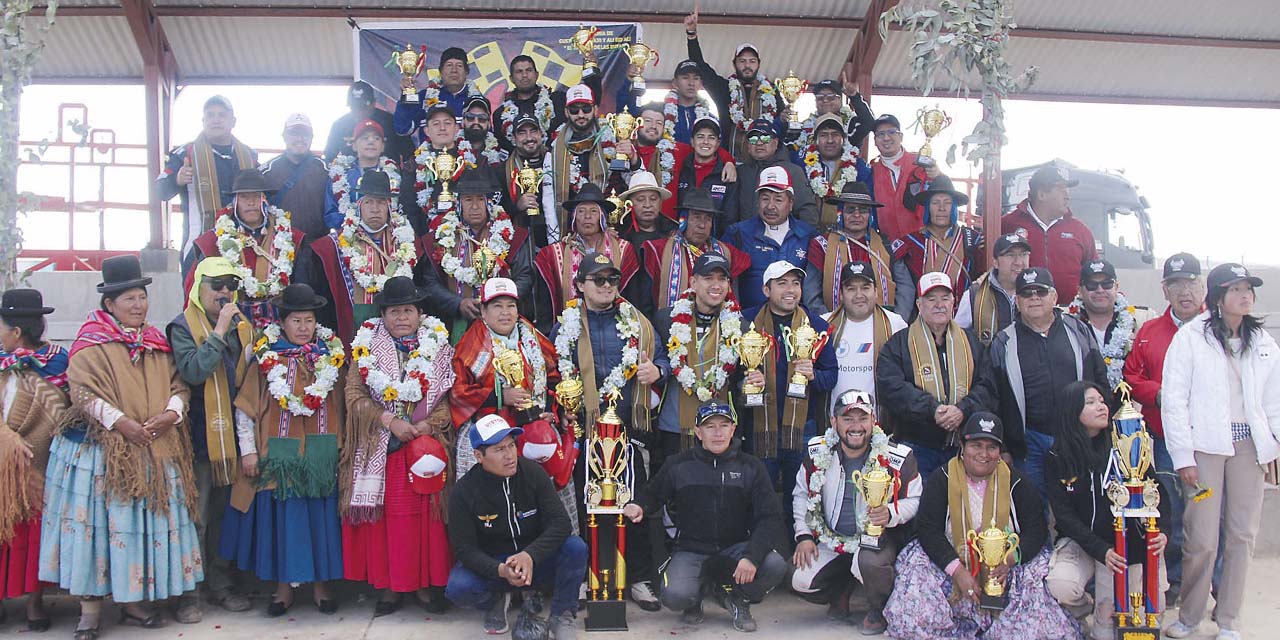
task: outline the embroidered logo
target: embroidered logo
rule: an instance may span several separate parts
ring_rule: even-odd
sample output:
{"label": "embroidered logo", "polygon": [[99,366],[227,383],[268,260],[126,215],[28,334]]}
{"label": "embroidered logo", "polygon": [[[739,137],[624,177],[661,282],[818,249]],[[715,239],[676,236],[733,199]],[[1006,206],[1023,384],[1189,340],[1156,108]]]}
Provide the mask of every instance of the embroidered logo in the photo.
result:
{"label": "embroidered logo", "polygon": [[602,254],[598,254],[594,259],[594,262],[598,264],[611,264],[611,260],[606,256]]}
{"label": "embroidered logo", "polygon": [[1038,277],[1038,273],[1033,271],[1028,271],[1023,274],[1023,278],[1024,282],[1031,284],[1036,283]]}
{"label": "embroidered logo", "polygon": [[922,378],[929,378],[933,376],[933,371],[930,366],[924,365],[919,368],[920,374]]}
{"label": "embroidered logo", "polygon": [[798,259],[804,259],[807,253],[807,249],[797,249],[795,253]]}
{"label": "embroidered logo", "polygon": [[1104,263],[1100,262],[1094,262],[1090,264],[1090,269],[1095,273],[1101,273],[1104,267]]}
{"label": "embroidered logo", "polygon": [[478,515],[477,518],[483,522],[485,528],[493,528],[493,521],[497,518],[497,514],[493,514],[491,515]]}
{"label": "embroidered logo", "polygon": [[996,423],[992,420],[986,419],[979,419],[978,425],[981,430],[986,433],[992,433]]}
{"label": "embroidered logo", "polygon": [[850,269],[852,273],[861,275],[864,271],[864,264],[853,264]]}
{"label": "embroidered logo", "polygon": [[1180,271],[1183,269],[1185,262],[1184,260],[1179,258],[1170,261],[1171,270],[1176,271]]}
{"label": "embroidered logo", "polygon": [[1247,270],[1242,266],[1234,266],[1230,268],[1232,272],[1236,277],[1240,277],[1242,278],[1247,276]]}
{"label": "embroidered logo", "polygon": [[731,471],[727,473],[729,474],[728,475],[731,480],[736,480],[740,478],[742,474],[739,472]]}
{"label": "embroidered logo", "polygon": [[1026,228],[1020,228],[1015,229],[1014,233],[1020,238],[1024,240],[1028,239],[1028,232]]}
{"label": "embroidered logo", "polygon": [[1073,233],[1065,231],[1061,233],[1061,237],[1064,239],[1073,239],[1074,237]]}

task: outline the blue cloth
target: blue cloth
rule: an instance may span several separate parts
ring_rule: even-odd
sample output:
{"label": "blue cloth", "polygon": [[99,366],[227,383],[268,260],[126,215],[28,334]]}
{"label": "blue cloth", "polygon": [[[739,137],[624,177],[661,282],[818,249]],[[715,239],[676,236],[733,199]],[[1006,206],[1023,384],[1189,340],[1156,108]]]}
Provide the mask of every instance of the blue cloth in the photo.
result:
{"label": "blue cloth", "polygon": [[323,218],[326,226],[330,229],[339,229],[345,216],[345,206],[354,203],[361,197],[357,187],[364,172],[356,161],[346,173],[346,177],[349,187],[343,203],[339,203],[333,191],[333,184],[331,180],[328,184],[325,195],[325,206]]}
{"label": "blue cloth", "polygon": [[176,464],[164,468],[171,491],[166,514],[153,510],[145,500],[108,500],[104,493],[106,468],[103,446],[94,442],[80,442],[58,434],[51,444],[45,484],[45,506],[42,517],[39,579],[68,590],[74,596],[111,596],[118,603],[164,600],[193,590],[205,577],[196,527],[186,506],[185,492]]}
{"label": "blue cloth", "polygon": [[[554,589],[549,612],[553,617],[568,611],[576,612],[578,592],[587,568],[588,548],[582,537],[569,535],[548,562],[534,564],[532,585],[539,588],[552,585]],[[483,577],[459,563],[451,571],[445,593],[446,597],[458,607],[477,609],[487,609],[495,603],[498,595],[515,589],[506,580]],[[507,555],[494,557],[495,564],[505,561]]]}
{"label": "blue cloth", "polygon": [[785,260],[804,270],[807,263],[807,251],[811,240],[817,233],[813,226],[795,217],[791,216],[789,231],[781,244],[764,236],[765,224],[758,216],[733,224],[721,239],[748,254],[751,266],[739,276],[739,285],[736,291],[742,308],[759,307],[766,299],[762,289],[764,272],[771,263],[780,260]]}
{"label": "blue cloth", "polygon": [[931,447],[913,441],[905,440],[901,443],[910,447],[918,465],[920,478],[927,478],[933,471],[944,466],[957,455],[957,447],[951,447],[943,449]]}
{"label": "blue cloth", "polygon": [[273,490],[264,490],[257,493],[247,512],[243,513],[227,505],[218,552],[223,557],[234,562],[239,569],[252,572],[262,580],[283,582],[304,583],[341,579],[343,575],[341,530],[336,495],[323,498],[293,498],[286,500],[275,500]]}
{"label": "blue cloth", "polygon": [[1055,440],[1053,436],[1028,428],[1025,433],[1027,452],[1019,468],[1038,490],[1042,498],[1046,498],[1044,471],[1044,459],[1053,445]]}
{"label": "blue cloth", "polygon": [[[402,100],[397,102],[393,117],[395,133],[402,136],[412,136],[416,144],[420,144],[426,141],[425,127],[426,123],[425,97],[426,89],[418,91],[418,103],[407,103]],[[455,118],[460,118],[464,110],[465,100],[467,96],[467,85],[465,84],[459,93],[451,93],[442,84],[439,89],[439,99],[451,108]]]}

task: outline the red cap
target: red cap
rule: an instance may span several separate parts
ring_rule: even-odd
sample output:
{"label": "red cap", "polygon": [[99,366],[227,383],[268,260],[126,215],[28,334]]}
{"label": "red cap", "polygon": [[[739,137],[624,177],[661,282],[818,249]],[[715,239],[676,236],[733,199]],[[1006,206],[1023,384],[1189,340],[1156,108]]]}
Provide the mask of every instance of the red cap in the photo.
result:
{"label": "red cap", "polygon": [[537,420],[524,426],[524,432],[516,439],[521,456],[539,463],[552,479],[558,490],[566,486],[572,481],[573,468],[577,457],[577,445],[571,433],[561,435],[547,420]]}
{"label": "red cap", "polygon": [[353,131],[353,138],[358,138],[364,131],[372,129],[381,137],[385,137],[383,128],[376,122],[370,119],[371,120],[365,120],[356,125]]}
{"label": "red cap", "polygon": [[423,495],[438,493],[444,488],[449,457],[447,451],[439,441],[429,435],[422,435],[408,442],[405,448],[409,470],[409,482],[414,492]]}

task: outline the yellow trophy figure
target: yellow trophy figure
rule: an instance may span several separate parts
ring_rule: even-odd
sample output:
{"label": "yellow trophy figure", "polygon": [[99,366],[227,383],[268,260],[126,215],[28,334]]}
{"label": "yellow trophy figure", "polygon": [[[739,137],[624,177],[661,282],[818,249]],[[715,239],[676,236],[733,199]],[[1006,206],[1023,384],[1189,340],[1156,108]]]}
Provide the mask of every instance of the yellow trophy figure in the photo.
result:
{"label": "yellow trophy figure", "polygon": [[631,201],[622,199],[615,194],[607,197],[606,199],[615,205],[613,210],[608,215],[608,224],[616,228],[620,226],[626,217],[630,215],[634,207]]}
{"label": "yellow trophy figure", "polygon": [[[576,377],[562,379],[555,387],[555,395],[557,401],[565,411],[576,419],[584,404],[584,394],[585,388],[581,379]],[[576,438],[582,438],[584,434],[580,421],[575,420],[574,427]]]}
{"label": "yellow trophy figure", "polygon": [[808,81],[800,78],[791,70],[788,75],[780,79],[775,79],[774,84],[777,88],[778,92],[787,103],[789,112],[789,129],[796,130],[801,128],[798,111],[794,107],[799,98],[808,88]]}
{"label": "yellow trophy figure", "polygon": [[[900,480],[897,476],[889,472],[883,466],[879,466],[864,475],[859,469],[851,473],[851,480],[866,503],[869,510],[881,507],[887,504],[892,496],[899,490]],[[869,522],[861,538],[860,547],[875,550],[880,549],[879,538],[884,532],[884,527]]]}
{"label": "yellow trophy figure", "polygon": [[922,131],[927,140],[918,153],[916,163],[923,167],[931,167],[936,165],[936,161],[932,156],[931,140],[952,124],[952,119],[937,106],[930,108],[922,108],[917,112],[915,127]]}
{"label": "yellow trophy figure", "polygon": [[449,210],[453,207],[454,197],[450,190],[450,182],[454,179],[461,168],[462,162],[445,151],[442,151],[435,156],[432,169],[438,182],[441,186],[441,190],[437,200],[437,211],[444,212]]}
{"label": "yellow trophy figure", "polygon": [[[773,336],[759,332],[752,323],[748,331],[736,339],[730,346],[736,350],[745,368],[745,374],[760,370],[767,356],[775,346]],[[742,390],[746,407],[759,407],[764,405],[764,388],[757,385],[748,384],[744,381]]]}
{"label": "yellow trophy figure", "polygon": [[[515,182],[524,194],[537,194],[539,190],[543,177],[543,172],[539,169],[531,167],[526,159],[523,167],[516,171]],[[541,209],[535,206],[526,210],[527,216],[537,216],[541,214]]]}
{"label": "yellow trophy figure", "polygon": [[647,89],[647,84],[643,76],[643,72],[650,62],[656,67],[659,60],[658,52],[646,44],[638,41],[623,50],[631,63],[639,68],[640,72],[632,81],[632,92],[639,95],[643,95]]}
{"label": "yellow trophy figure", "polygon": [[[400,71],[403,79],[413,80],[421,71],[424,65],[426,49],[424,44],[419,51],[414,51],[412,44],[406,44],[404,51],[393,51],[387,66],[395,65]],[[406,103],[416,103],[420,100],[416,88],[411,84],[402,88],[402,101]]]}
{"label": "yellow trophy figure", "polygon": [[588,57],[593,53],[594,47],[594,40],[600,30],[596,26],[586,27],[580,24],[580,28],[575,32],[571,38],[573,48],[584,56],[584,75],[587,70],[598,69],[598,65]]}
{"label": "yellow trophy figure", "polygon": [[[613,129],[617,141],[631,140],[637,127],[637,119],[628,112],[624,111],[617,114],[610,115],[606,120],[606,124]],[[630,167],[630,157],[626,154],[618,152],[609,165],[610,171],[627,171]]]}
{"label": "yellow trophy figure", "polygon": [[[789,359],[800,359],[812,361],[825,344],[829,333],[825,331],[818,333],[806,320],[800,328],[793,330],[788,326],[782,328],[784,345]],[[796,373],[791,376],[788,387],[788,396],[794,398],[806,398],[808,381],[802,374]]]}
{"label": "yellow trophy figure", "polygon": [[980,533],[976,531],[969,531],[967,543],[977,554],[986,571],[986,579],[980,600],[982,608],[996,611],[1003,610],[1007,603],[1004,585],[994,577],[993,570],[1004,563],[1006,558],[1021,542],[1017,533],[1009,533],[996,527],[993,519],[991,525]]}
{"label": "yellow trophy figure", "polygon": [[[493,363],[496,372],[503,378],[503,382],[510,387],[525,389],[526,375],[524,359],[518,349],[508,349],[495,343]],[[517,425],[527,424],[540,418],[541,409],[531,400],[522,403],[515,407],[514,418]]]}

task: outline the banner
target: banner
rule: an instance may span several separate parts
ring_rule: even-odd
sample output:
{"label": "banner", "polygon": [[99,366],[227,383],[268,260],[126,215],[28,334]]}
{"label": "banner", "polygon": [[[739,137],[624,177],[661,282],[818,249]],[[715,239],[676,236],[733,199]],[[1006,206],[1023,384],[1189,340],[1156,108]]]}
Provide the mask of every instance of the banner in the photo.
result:
{"label": "banner", "polygon": [[[368,23],[357,25],[355,33],[355,60],[356,78],[369,82],[378,94],[378,103],[392,110],[399,97],[401,76],[395,65],[387,66],[393,51],[402,51],[407,43],[417,52],[422,45],[426,45],[426,61],[417,80],[419,90],[431,79],[438,79],[438,64],[443,50],[456,46],[468,52],[470,79],[495,107],[503,101],[503,96],[511,87],[508,75],[509,60],[522,54],[532,57],[540,74],[539,84],[554,90],[578,84],[582,73],[582,56],[572,45],[572,35],[582,27],[578,24],[523,21],[500,23],[489,21],[431,21],[427,22]],[[641,37],[640,26],[634,23],[595,24],[600,29],[592,43],[602,74],[603,96],[597,96],[601,113],[613,113],[614,94],[625,81],[629,62],[623,50]]]}

